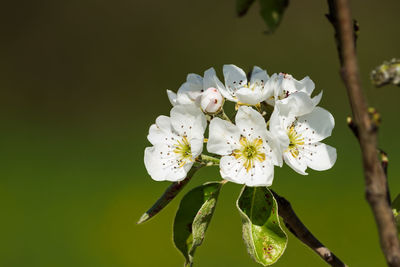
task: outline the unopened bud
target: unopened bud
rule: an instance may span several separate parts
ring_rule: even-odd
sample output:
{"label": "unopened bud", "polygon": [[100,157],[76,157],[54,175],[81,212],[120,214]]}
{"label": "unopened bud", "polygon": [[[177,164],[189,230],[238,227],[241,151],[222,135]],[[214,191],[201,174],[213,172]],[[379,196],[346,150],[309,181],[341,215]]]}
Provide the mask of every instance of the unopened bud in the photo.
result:
{"label": "unopened bud", "polygon": [[200,105],[203,111],[207,113],[216,113],[220,111],[223,105],[224,100],[218,89],[212,87],[210,88],[209,88],[203,92],[201,98]]}

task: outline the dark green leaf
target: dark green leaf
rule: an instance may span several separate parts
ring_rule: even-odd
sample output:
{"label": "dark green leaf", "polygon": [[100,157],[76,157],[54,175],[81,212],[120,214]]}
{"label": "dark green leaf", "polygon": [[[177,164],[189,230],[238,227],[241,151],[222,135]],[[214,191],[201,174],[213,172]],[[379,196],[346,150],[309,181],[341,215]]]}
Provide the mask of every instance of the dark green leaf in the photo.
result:
{"label": "dark green leaf", "polygon": [[222,183],[218,182],[211,182],[202,185],[191,190],[183,197],[176,215],[175,218],[173,230],[173,239],[176,246],[182,253],[186,260],[185,266],[191,266],[193,262],[193,256],[196,248],[201,245],[206,231],[214,212],[217,200]]}
{"label": "dark green leaf", "polygon": [[156,201],[150,209],[143,214],[137,223],[138,224],[145,222],[153,217],[157,214],[173,200],[184,187],[190,180],[192,178],[194,174],[199,168],[193,167],[189,172],[186,178],[183,180],[179,182],[175,182],[170,185],[165,191],[161,197]]}
{"label": "dark green leaf", "polygon": [[265,266],[275,263],[283,253],[287,244],[287,236],[281,227],[278,215],[278,208],[277,203],[269,189],[265,187],[249,187],[245,186],[242,191],[237,202],[237,207],[239,210],[242,220],[243,239],[246,245],[248,253],[250,254],[255,261]]}
{"label": "dark green leaf", "polygon": [[242,16],[246,14],[251,5],[253,4],[255,0],[236,0],[236,11],[238,16]]}
{"label": "dark green leaf", "polygon": [[260,13],[265,22],[267,26],[267,32],[270,33],[274,32],[279,25],[283,16],[283,14],[289,3],[289,0],[259,0],[261,8]]}

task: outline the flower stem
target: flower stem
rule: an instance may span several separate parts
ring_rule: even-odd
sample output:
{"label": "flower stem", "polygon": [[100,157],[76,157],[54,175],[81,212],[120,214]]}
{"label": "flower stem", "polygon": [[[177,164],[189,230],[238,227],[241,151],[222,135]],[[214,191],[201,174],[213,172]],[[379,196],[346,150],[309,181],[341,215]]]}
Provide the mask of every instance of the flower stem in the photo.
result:
{"label": "flower stem", "polygon": [[222,109],[219,113],[214,116],[217,117],[218,117],[222,119],[227,121],[232,122],[229,117],[228,117],[224,111],[224,109]]}
{"label": "flower stem", "polygon": [[228,117],[224,111],[223,109],[222,113],[222,117],[223,119],[228,121],[231,122],[232,122],[229,117]]}
{"label": "flower stem", "polygon": [[219,165],[220,161],[220,159],[207,155],[202,154],[200,157],[201,159],[201,163],[205,164],[207,166]]}

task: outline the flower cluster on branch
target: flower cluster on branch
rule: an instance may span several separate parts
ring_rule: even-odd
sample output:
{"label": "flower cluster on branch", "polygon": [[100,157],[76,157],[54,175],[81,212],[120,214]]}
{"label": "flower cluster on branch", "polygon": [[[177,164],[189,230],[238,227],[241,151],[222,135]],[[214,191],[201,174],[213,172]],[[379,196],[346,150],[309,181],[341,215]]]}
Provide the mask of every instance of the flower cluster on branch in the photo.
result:
{"label": "flower cluster on branch", "polygon": [[[298,173],[306,175],[306,168],[322,171],[331,168],[336,160],[336,149],[320,142],[331,135],[334,125],[334,119],[330,112],[318,106],[322,96],[322,92],[312,97],[315,86],[314,82],[308,77],[298,80],[285,73],[274,74],[270,77],[264,69],[254,66],[249,78],[242,69],[234,65],[223,65],[224,84],[217,76],[213,68],[206,70],[203,77],[196,74],[190,74],[177,92],[167,90],[168,97],[173,107],[170,112],[170,116],[159,116],[149,130],[148,139],[153,146],[145,148],[144,160],[147,171],[154,180],[182,181],[194,165],[216,165],[208,163],[219,163],[221,178],[232,182],[249,186],[270,186],[274,178],[274,166],[281,166],[285,163]],[[225,101],[235,102],[236,112],[234,123],[225,113],[224,106]],[[204,149],[212,155],[202,154]],[[208,136],[206,131],[208,126]]]}

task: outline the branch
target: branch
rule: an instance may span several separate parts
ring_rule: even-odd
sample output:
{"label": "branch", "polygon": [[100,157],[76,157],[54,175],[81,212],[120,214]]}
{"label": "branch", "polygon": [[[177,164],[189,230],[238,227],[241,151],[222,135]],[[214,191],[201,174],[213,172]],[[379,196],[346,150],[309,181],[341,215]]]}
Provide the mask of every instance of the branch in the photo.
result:
{"label": "branch", "polygon": [[358,130],[358,138],[362,153],[366,190],[366,198],[370,205],[376,221],[380,238],[381,247],[389,266],[400,266],[400,247],[394,216],[386,198],[388,189],[385,174],[377,154],[377,133],[376,128],[372,122],[367,110],[367,104],[362,91],[355,48],[354,27],[353,21],[351,17],[349,4],[349,0],[327,0],[330,7],[330,13],[328,17],[335,29],[340,59],[341,59],[341,75],[347,90],[352,110]]}
{"label": "branch", "polygon": [[301,221],[296,214],[292,208],[290,202],[283,197],[279,195],[275,192],[271,190],[274,196],[278,203],[279,214],[283,219],[287,228],[302,242],[309,247],[315,252],[327,263],[332,266],[343,267],[347,266],[334,254],[317,239],[307,228]]}
{"label": "branch", "polygon": [[[388,163],[389,161],[388,156],[386,152],[379,148],[376,150],[380,157],[381,165],[383,169],[386,178],[387,198],[387,200],[390,207],[392,202],[391,199],[388,183]],[[349,127],[352,131],[356,138],[359,140],[359,131],[358,127],[355,123],[351,117],[347,117],[347,123]],[[371,119],[377,127],[379,125],[381,120],[379,115],[374,108],[369,108],[368,111],[371,117]]]}

